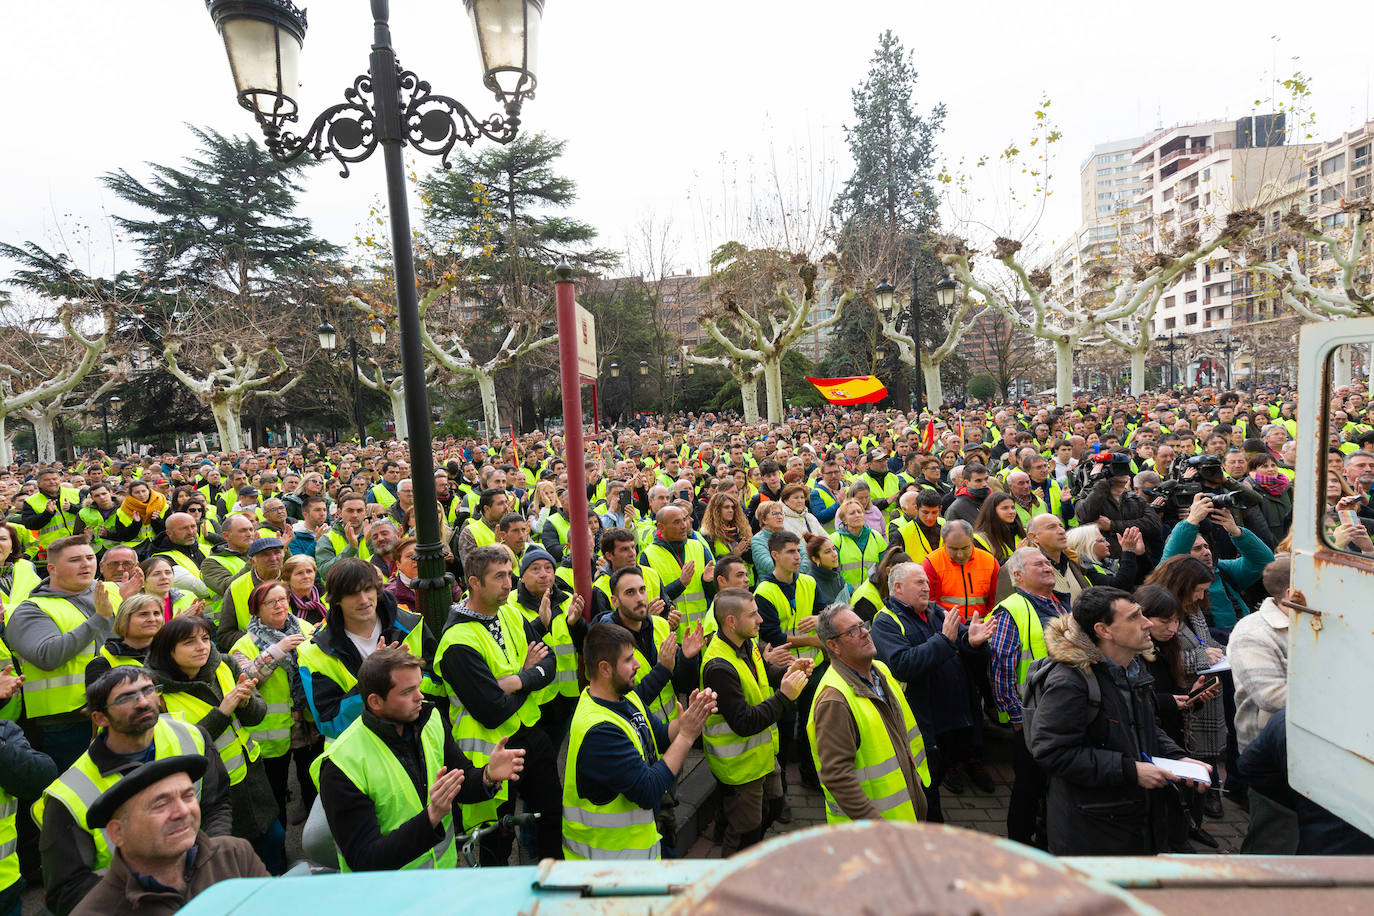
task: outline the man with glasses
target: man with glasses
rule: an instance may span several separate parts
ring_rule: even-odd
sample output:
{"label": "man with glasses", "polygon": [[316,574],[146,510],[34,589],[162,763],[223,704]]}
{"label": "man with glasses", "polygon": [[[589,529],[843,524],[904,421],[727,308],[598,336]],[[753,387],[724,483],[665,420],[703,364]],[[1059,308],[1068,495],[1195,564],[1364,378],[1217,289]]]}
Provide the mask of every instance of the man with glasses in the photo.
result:
{"label": "man with glasses", "polygon": [[87,751],[46,789],[33,808],[34,818],[41,828],[40,845],[47,908],[56,916],[67,915],[100,880],[100,874],[111,864],[112,852],[103,831],[87,828],[87,810],[99,795],[146,762],[179,755],[194,754],[206,757],[208,769],[197,789],[203,814],[202,829],[210,836],[230,836],[232,823],[228,775],[218,754],[202,729],[170,714],[159,714],[160,690],[149,671],[139,666],[116,666],[101,677],[86,692],[86,709],[97,732]]}

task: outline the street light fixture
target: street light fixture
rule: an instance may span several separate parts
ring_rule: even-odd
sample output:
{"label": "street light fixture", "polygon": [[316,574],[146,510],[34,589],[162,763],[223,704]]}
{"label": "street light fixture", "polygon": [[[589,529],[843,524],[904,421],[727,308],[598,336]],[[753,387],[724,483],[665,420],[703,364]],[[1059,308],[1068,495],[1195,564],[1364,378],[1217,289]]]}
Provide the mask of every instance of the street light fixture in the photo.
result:
{"label": "street light fixture", "polygon": [[433,470],[432,424],[424,373],[404,153],[406,147],[437,157],[446,169],[458,143],[472,144],[480,137],[507,144],[518,135],[520,106],[535,90],[534,64],[544,0],[464,0],[481,53],[484,85],[492,91],[506,112],[480,119],[453,98],[432,93],[430,83],[398,65],[389,27],[390,0],[369,0],[374,24],[368,72],[355,78],[340,102],[327,108],[299,135],[284,128],[298,120],[296,96],[307,14],[289,0],[206,0],[207,8],[224,41],[240,105],[253,113],[263,132],[267,148],[276,159],[286,162],[306,153],[319,160],[332,155],[346,177],[351,164],[365,160],[381,145],[385,166],[402,368],[416,505],[419,610],[435,632],[440,632],[452,599],[444,575],[444,562]]}
{"label": "street light fixture", "polygon": [[[358,442],[360,447],[366,444],[366,433],[361,412],[361,392],[358,367],[358,350],[352,312],[347,310],[346,317],[352,367],[351,388],[352,392],[353,416],[358,436]],[[317,335],[321,349],[329,358],[337,348],[338,341],[336,328],[325,319],[317,329]],[[332,394],[329,399],[332,405]]]}
{"label": "street light fixture", "polygon": [[335,328],[325,319],[317,329],[317,334],[321,350],[327,353],[331,353],[337,348],[337,333]]}
{"label": "street light fixture", "polygon": [[102,406],[102,421],[104,437],[104,449],[107,457],[111,451],[109,429],[109,410],[112,405],[116,407],[121,402],[121,398],[117,395],[112,395]]}
{"label": "street light fixture", "polygon": [[610,376],[613,378],[618,378],[620,374],[620,368],[618,362],[612,362],[609,367]]}
{"label": "street light fixture", "polygon": [[1175,341],[1175,332],[1170,331],[1168,335],[1160,334],[1155,338],[1156,342],[1163,344],[1162,348],[1169,354],[1169,387],[1174,387],[1177,383],[1177,374],[1175,368],[1175,364],[1174,355],[1178,347]]}
{"label": "street light fixture", "polygon": [[387,340],[387,331],[385,325],[375,322],[370,325],[370,339],[374,346],[380,347],[385,345]]}

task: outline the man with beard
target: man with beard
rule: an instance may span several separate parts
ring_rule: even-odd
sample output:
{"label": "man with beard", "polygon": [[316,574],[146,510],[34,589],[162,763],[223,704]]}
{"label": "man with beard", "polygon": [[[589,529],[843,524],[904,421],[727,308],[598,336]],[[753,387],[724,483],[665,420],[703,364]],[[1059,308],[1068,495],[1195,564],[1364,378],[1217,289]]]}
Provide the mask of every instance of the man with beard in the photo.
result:
{"label": "man with beard", "polygon": [[378,648],[359,666],[357,691],[365,706],[362,713],[321,756],[318,771],[321,803],[340,853],[342,872],[457,866],[454,832],[479,826],[454,821],[454,802],[473,804],[491,800],[505,780],[517,780],[524,764],[525,750],[507,747],[505,737],[495,744],[484,767],[476,767],[447,732],[443,718],[421,693],[422,661],[401,646]]}
{"label": "man with beard", "polygon": [[[660,859],[660,836],[656,823],[657,807],[683,767],[689,749],[702,732],[708,716],[715,711],[715,694],[709,689],[693,690],[688,707],[667,724],[646,710],[645,700],[653,701],[651,678],[633,686],[641,665],[635,639],[622,625],[597,624],[589,631],[582,647],[589,684],[581,696],[573,719],[563,795],[563,852],[567,859]],[[632,571],[617,572],[618,584],[634,578]]]}
{"label": "man with beard", "polygon": [[172,584],[175,588],[195,594],[198,598],[209,599],[214,597],[214,593],[201,579],[200,568],[207,558],[197,539],[197,518],[185,512],[176,512],[167,517],[164,530],[152,543],[152,554],[166,556],[173,564],[174,575]]}
{"label": "man with beard", "polygon": [[111,865],[112,850],[103,831],[88,827],[87,812],[98,796],[147,761],[192,753],[206,757],[208,768],[198,787],[205,832],[212,836],[229,836],[232,826],[228,775],[218,754],[202,729],[170,715],[159,715],[159,690],[143,667],[122,665],[110,670],[87,689],[87,711],[98,732],[86,753],[44,791],[43,797],[34,805],[34,817],[41,827],[40,846],[47,908],[57,916],[67,915],[100,880],[99,873]]}

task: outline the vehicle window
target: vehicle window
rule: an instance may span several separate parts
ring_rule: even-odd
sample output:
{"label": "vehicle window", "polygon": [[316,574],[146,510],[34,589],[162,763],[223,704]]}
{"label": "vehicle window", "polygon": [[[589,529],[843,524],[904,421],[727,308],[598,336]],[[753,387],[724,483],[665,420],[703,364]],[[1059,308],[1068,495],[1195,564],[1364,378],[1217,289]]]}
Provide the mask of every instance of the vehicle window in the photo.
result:
{"label": "vehicle window", "polygon": [[1369,371],[1364,359],[1370,352],[1367,346],[1338,348],[1327,358],[1323,396],[1321,400],[1325,446],[1321,453],[1322,472],[1325,488],[1319,495],[1321,510],[1318,516],[1322,541],[1331,548],[1348,553],[1374,556],[1374,509],[1371,505],[1371,493],[1374,489],[1374,412],[1369,410],[1369,385],[1360,382],[1361,370]]}

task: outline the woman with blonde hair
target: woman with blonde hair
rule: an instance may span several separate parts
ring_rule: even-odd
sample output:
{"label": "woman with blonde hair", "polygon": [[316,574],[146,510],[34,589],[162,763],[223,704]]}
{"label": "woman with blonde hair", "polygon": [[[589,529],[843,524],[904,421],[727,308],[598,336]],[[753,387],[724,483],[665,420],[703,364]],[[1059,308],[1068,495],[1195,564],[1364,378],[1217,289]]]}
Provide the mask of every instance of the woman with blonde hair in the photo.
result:
{"label": "woman with blonde hair", "polygon": [[550,514],[559,511],[560,505],[555,484],[549,480],[539,480],[534,484],[533,495],[529,500],[526,513],[531,529],[530,535],[532,540],[537,540]]}
{"label": "woman with blonde hair", "polygon": [[709,499],[702,519],[701,533],[706,539],[713,555],[718,558],[730,553],[742,557],[749,551],[753,532],[735,493],[722,493],[718,492]]}
{"label": "woman with blonde hair", "polygon": [[[106,639],[99,652],[86,666],[85,683],[89,686],[113,667],[119,665],[143,665],[147,657],[148,647],[165,622],[162,603],[156,596],[145,593],[136,593],[122,601],[112,620],[112,636]],[[95,592],[97,604],[111,600],[110,592],[98,587]]]}

